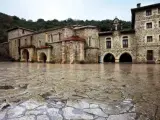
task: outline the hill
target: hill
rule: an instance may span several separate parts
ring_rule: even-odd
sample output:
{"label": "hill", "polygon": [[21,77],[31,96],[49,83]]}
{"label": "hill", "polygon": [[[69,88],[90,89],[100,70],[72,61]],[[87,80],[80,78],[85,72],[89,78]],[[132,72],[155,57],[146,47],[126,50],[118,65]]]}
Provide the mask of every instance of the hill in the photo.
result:
{"label": "hill", "polygon": [[[11,28],[15,26],[18,26],[23,27],[37,31],[43,30],[45,29],[61,27],[71,25],[93,25],[98,27],[100,31],[109,31],[111,27],[113,21],[108,19],[99,21],[95,20],[74,20],[70,18],[69,18],[65,20],[60,21],[55,19],[46,21],[43,19],[39,19],[35,22],[31,20],[20,19],[19,17],[15,16],[10,16],[3,13],[0,13],[0,43],[8,41],[7,40],[7,29]],[[123,25],[123,29],[130,29],[131,27],[131,22],[127,21],[121,21]]]}

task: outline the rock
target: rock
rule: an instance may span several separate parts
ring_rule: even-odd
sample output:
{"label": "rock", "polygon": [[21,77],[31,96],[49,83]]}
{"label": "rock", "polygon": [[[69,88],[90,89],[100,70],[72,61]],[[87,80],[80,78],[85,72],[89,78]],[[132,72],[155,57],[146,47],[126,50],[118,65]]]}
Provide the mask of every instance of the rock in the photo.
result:
{"label": "rock", "polygon": [[94,120],[106,120],[106,119],[102,117],[99,117]]}
{"label": "rock", "polygon": [[28,111],[24,114],[27,115],[38,115],[42,114],[45,115],[47,113],[45,111],[39,110],[30,110],[32,111]]}
{"label": "rock", "polygon": [[8,90],[9,89],[14,89],[14,87],[10,85],[6,85],[4,86],[0,86],[0,89]]}
{"label": "rock", "polygon": [[93,116],[82,111],[82,110],[71,108],[73,107],[67,107],[63,109],[63,114],[66,120],[67,119],[81,119],[88,120],[93,119]]}
{"label": "rock", "polygon": [[8,119],[11,120],[35,120],[35,116],[31,115],[33,116],[26,116],[18,118]]}
{"label": "rock", "polygon": [[42,104],[35,102],[37,101],[35,101],[31,100],[27,101],[19,105],[26,107],[26,109],[33,109],[37,108],[37,107],[42,105]]}
{"label": "rock", "polygon": [[52,120],[63,120],[63,118],[61,114],[59,114],[59,109],[53,108],[49,108],[47,111],[49,115]]}
{"label": "rock", "polygon": [[25,108],[18,106],[17,106],[13,108],[9,110],[8,109],[7,116],[8,114],[8,118],[14,118],[23,116],[24,112],[25,112]]}
{"label": "rock", "polygon": [[1,104],[0,109],[1,110],[3,110],[11,106],[9,105],[11,104],[9,104],[5,102],[6,103]]}
{"label": "rock", "polygon": [[67,106],[73,107],[78,109],[82,109],[89,108],[90,107],[89,103],[83,100],[83,101],[74,102],[72,101],[67,101]]}
{"label": "rock", "polygon": [[129,114],[124,114],[114,115],[108,116],[110,117],[106,120],[135,120],[136,116],[136,113],[127,113]]}
{"label": "rock", "polygon": [[46,115],[39,115],[38,117],[37,115],[37,120],[49,120],[48,116]]}
{"label": "rock", "polygon": [[84,109],[85,112],[96,115],[102,117],[108,117],[108,115],[103,112],[100,108],[95,108],[93,109]]}
{"label": "rock", "polygon": [[90,108],[99,108],[99,105],[95,104],[90,104]]}
{"label": "rock", "polygon": [[0,120],[3,120],[4,119],[6,115],[6,111],[1,111],[0,114]]}

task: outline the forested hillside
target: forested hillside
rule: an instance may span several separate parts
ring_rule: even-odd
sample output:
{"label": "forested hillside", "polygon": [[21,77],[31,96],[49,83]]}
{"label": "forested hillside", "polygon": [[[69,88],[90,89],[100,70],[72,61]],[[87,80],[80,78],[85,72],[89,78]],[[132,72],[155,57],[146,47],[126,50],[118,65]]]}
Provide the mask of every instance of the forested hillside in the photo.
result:
{"label": "forested hillside", "polygon": [[[60,21],[55,19],[46,21],[43,19],[39,19],[36,21],[35,22],[31,20],[26,20],[22,18],[20,19],[19,17],[15,16],[11,16],[1,13],[0,14],[0,43],[2,42],[6,42],[7,40],[7,29],[11,28],[15,26],[18,26],[23,27],[37,31],[44,30],[44,29],[60,27],[64,26],[73,25],[93,25],[98,27],[100,31],[109,31],[113,20],[107,20],[109,19],[99,21],[93,20],[74,20],[70,18],[69,18],[65,20]],[[131,22],[122,21],[123,27],[123,29],[127,29],[131,28]]]}

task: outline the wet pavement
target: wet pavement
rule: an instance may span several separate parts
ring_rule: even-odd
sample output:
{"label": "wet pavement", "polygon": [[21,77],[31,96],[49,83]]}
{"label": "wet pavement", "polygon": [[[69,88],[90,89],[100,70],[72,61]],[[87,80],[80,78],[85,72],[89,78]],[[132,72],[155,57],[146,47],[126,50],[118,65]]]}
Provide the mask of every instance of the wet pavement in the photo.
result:
{"label": "wet pavement", "polygon": [[109,64],[69,65],[54,64],[24,63],[0,63],[0,110],[1,108],[0,116],[0,120],[71,120],[84,119],[88,120],[92,119],[97,120],[160,120],[160,65],[148,64]]}

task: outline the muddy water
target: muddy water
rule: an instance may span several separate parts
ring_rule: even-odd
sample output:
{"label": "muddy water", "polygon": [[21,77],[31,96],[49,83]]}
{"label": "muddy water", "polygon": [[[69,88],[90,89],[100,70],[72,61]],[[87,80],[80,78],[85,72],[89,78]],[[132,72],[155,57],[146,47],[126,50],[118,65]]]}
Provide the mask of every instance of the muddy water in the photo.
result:
{"label": "muddy water", "polygon": [[0,63],[0,100],[2,103],[5,99],[9,102],[17,102],[25,100],[32,98],[39,100],[45,100],[50,97],[55,97],[55,98],[71,100],[84,99],[88,99],[94,101],[105,103],[110,103],[120,101],[127,99],[131,99],[135,105],[135,111],[139,116],[143,114],[143,116],[154,120],[160,120],[160,65],[133,64],[104,64],[74,65],[46,64],[32,63]]}

